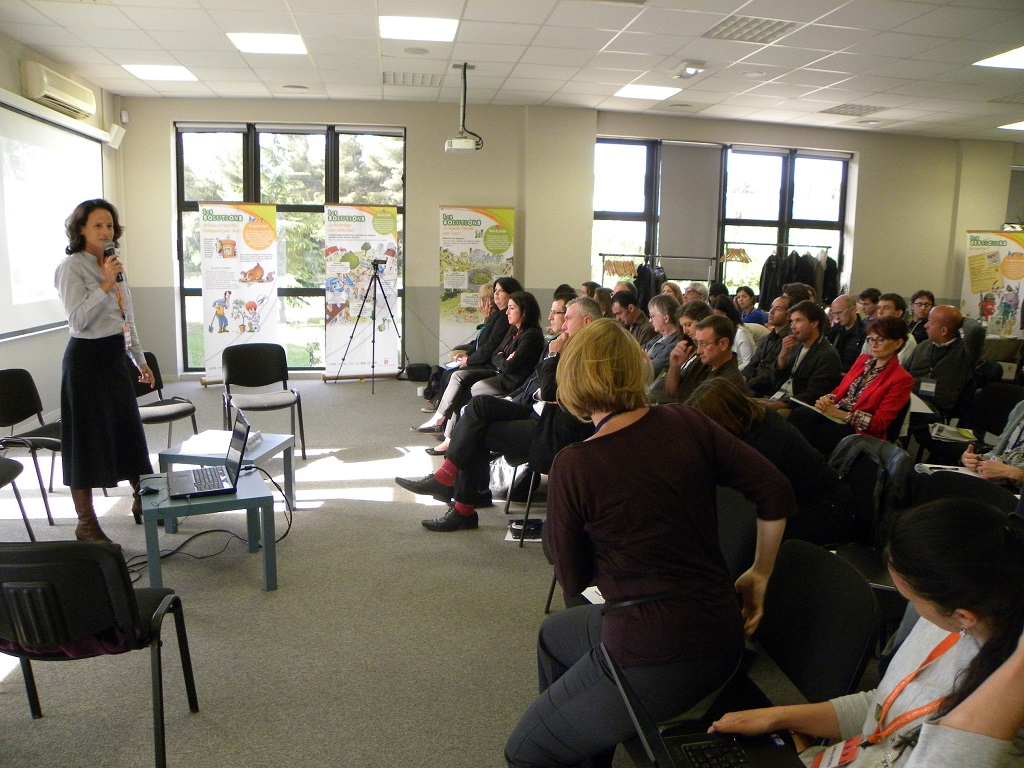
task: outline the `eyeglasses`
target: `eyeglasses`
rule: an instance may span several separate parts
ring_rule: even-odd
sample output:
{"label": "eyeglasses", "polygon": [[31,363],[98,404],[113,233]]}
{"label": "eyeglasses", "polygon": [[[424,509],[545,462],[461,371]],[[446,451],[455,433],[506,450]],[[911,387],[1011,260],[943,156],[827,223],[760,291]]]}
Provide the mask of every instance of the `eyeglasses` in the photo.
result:
{"label": "eyeglasses", "polygon": [[924,307],[930,308],[934,306],[933,303],[926,301],[915,301],[912,306],[926,308]]}
{"label": "eyeglasses", "polygon": [[698,349],[712,346],[716,346],[717,340],[715,341],[697,341],[696,346]]}
{"label": "eyeglasses", "polygon": [[883,337],[878,337],[868,336],[866,339],[867,343],[872,346],[876,346],[881,345],[883,342],[891,340]]}
{"label": "eyeglasses", "polygon": [[549,314],[560,315],[565,315],[566,313],[563,309],[563,311],[552,310]]}

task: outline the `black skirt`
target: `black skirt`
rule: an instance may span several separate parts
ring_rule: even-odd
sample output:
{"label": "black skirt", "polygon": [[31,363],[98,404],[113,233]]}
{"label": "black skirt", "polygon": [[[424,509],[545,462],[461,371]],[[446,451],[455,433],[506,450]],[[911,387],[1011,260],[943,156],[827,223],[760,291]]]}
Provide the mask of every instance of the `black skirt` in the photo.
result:
{"label": "black skirt", "polygon": [[64,355],[61,394],[62,454],[64,483],[73,489],[112,487],[122,480],[136,479],[139,475],[153,472],[134,390],[135,367],[128,357],[122,335],[115,335],[99,339],[71,338]]}

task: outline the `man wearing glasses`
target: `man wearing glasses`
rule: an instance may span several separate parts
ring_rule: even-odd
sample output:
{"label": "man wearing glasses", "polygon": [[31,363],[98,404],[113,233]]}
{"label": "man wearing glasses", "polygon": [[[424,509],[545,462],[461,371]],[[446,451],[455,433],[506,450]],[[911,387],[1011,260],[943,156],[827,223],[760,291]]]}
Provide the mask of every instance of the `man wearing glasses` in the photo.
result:
{"label": "man wearing glasses", "polygon": [[829,317],[831,324],[828,334],[828,339],[839,354],[841,363],[841,369],[845,374],[862,352],[861,348],[864,343],[865,335],[863,323],[858,314],[856,301],[847,293],[836,298],[830,306]]}
{"label": "man wearing glasses", "polygon": [[925,326],[930,312],[935,305],[935,295],[930,291],[921,289],[915,292],[911,298],[911,315],[909,319],[909,333],[919,345],[928,338],[927,330]]}

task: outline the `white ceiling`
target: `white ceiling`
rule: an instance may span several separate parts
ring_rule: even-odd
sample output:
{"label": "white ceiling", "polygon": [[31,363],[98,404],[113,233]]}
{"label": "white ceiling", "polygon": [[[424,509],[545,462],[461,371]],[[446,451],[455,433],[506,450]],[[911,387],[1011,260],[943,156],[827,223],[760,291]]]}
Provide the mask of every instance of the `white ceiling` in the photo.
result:
{"label": "white ceiling", "polygon": [[[110,92],[127,96],[359,99],[458,103],[461,89],[454,63],[469,62],[468,100],[470,128],[473,105],[550,105],[844,128],[947,137],[1024,141],[1024,132],[996,129],[1000,125],[1024,120],[1024,71],[973,67],[972,62],[1024,45],[1024,0],[649,0],[642,2],[583,0],[0,0],[0,32],[62,64]],[[376,14],[460,18],[456,41],[444,44],[379,39]],[[233,47],[225,32],[300,33],[310,53],[303,56],[241,54]],[[732,16],[793,22],[786,34],[769,44],[713,39],[704,35]],[[143,82],[121,68],[122,64],[183,64],[198,77],[198,82]],[[662,102],[617,98],[612,94],[628,83],[683,87],[681,92]],[[707,61],[707,72],[685,81],[670,77],[686,59]],[[438,82],[433,85],[383,84],[389,81]],[[836,107],[847,114],[824,113]]]}

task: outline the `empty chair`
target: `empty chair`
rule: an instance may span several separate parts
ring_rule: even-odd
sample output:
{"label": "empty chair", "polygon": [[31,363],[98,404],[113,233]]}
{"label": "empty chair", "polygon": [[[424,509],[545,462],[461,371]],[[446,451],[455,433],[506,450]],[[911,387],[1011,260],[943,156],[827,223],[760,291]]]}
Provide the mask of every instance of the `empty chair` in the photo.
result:
{"label": "empty chair", "polygon": [[56,452],[61,451],[61,422],[46,423],[42,417],[43,406],[31,373],[23,369],[0,369],[0,428],[13,428],[17,425],[33,418],[37,419],[40,426],[30,430],[16,433],[6,437],[0,437],[0,448],[26,447],[31,454],[49,524],[54,525],[47,495],[47,487],[43,480],[37,456],[39,450],[51,450],[51,461],[49,491],[53,492],[53,477]]}
{"label": "empty chair", "polygon": [[173,422],[180,419],[191,418],[194,434],[198,433],[195,405],[187,398],[176,396],[165,399],[162,392],[163,384],[158,361],[154,354],[147,351],[145,355],[146,361],[154,376],[154,387],[136,380],[135,385],[136,398],[141,398],[156,392],[158,401],[138,404],[143,424],[168,424],[167,446],[171,447]]}
{"label": "empty chair", "polygon": [[155,762],[157,768],[166,766],[161,655],[161,625],[167,612],[173,615],[190,711],[199,712],[181,601],[170,588],[133,588],[123,556],[111,544],[90,542],[0,543],[0,652],[19,657],[33,719],[43,716],[30,662],[79,659],[150,648],[151,664]]}
{"label": "empty chair", "polygon": [[28,518],[19,492],[15,480],[21,473],[23,469],[22,465],[18,462],[5,457],[0,457],[0,488],[10,485],[21,512],[30,540],[34,542],[36,541],[32,527]]}
{"label": "empty chair", "polygon": [[[222,355],[222,372],[225,388],[223,401],[224,419],[224,429],[228,429],[232,418],[231,409],[246,411],[265,411],[289,408],[291,412],[291,423],[292,435],[296,434],[296,416],[297,412],[302,459],[306,460],[306,454],[301,399],[298,390],[287,388],[288,376],[287,360],[283,347],[276,344],[253,343],[228,346]],[[250,393],[232,393],[232,387],[265,387],[281,383],[281,391]]]}

